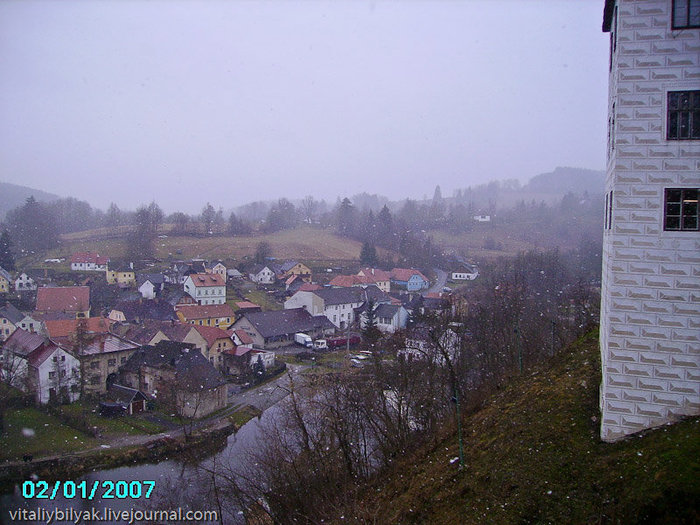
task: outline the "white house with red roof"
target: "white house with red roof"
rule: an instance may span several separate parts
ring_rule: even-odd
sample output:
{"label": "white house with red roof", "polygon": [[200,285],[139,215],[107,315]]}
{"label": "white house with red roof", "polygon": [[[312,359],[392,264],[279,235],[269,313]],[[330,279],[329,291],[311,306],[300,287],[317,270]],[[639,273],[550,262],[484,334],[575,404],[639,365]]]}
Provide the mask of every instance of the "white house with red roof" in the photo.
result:
{"label": "white house with red roof", "polygon": [[212,273],[196,273],[188,276],[185,280],[184,287],[184,291],[194,299],[199,305],[209,305],[224,304],[226,301],[226,281],[220,274]]}
{"label": "white house with red roof", "polygon": [[77,252],[70,258],[71,270],[76,271],[106,271],[110,260],[108,257],[104,257],[95,252],[86,252]]}
{"label": "white house with red roof", "polygon": [[48,339],[38,334],[28,332],[17,328],[3,346],[3,379],[24,392],[34,393],[37,403],[44,404],[55,398],[63,401],[72,402],[78,399],[80,390],[80,363],[75,357]]}

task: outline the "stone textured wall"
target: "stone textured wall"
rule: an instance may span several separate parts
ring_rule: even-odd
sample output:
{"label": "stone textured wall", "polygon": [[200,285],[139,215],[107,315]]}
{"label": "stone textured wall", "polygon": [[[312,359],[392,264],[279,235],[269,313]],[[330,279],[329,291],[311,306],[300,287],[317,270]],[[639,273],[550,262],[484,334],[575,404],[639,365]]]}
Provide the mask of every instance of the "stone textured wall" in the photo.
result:
{"label": "stone textured wall", "polygon": [[700,413],[700,232],[663,230],[664,188],[700,188],[700,141],[666,141],[666,103],[668,91],[700,89],[700,29],[671,30],[671,0],[618,0],[614,58],[610,74],[609,109],[610,120],[606,193],[613,192],[612,223],[604,234],[602,301],[600,337],[602,360],[601,409],[602,413],[601,438],[608,441],[688,415]]}

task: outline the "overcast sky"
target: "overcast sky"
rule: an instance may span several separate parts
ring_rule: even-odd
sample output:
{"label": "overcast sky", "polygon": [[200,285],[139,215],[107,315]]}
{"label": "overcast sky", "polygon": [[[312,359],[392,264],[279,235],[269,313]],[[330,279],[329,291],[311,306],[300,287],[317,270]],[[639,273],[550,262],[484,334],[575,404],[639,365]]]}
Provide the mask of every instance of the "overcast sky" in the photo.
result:
{"label": "overcast sky", "polygon": [[607,101],[607,36],[601,32],[603,0],[336,1],[5,1],[0,2],[0,180],[82,199],[104,209],[113,201],[126,210],[155,199],[167,211],[199,212],[207,201],[227,209],[249,201],[312,196],[329,199],[365,191],[397,198],[431,196],[437,183],[446,197],[456,189],[504,177],[525,180],[559,166],[604,169]]}

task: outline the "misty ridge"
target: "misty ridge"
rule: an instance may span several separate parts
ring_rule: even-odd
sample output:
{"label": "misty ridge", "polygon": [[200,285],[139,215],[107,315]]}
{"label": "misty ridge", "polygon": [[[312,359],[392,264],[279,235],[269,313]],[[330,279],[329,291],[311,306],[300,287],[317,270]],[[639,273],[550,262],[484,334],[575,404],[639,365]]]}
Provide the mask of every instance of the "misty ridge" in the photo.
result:
{"label": "misty ridge", "polygon": [[[475,217],[486,217],[495,223],[507,223],[514,227],[525,224],[540,223],[545,230],[554,229],[551,246],[572,247],[584,237],[597,239],[602,213],[602,194],[604,171],[560,167],[551,172],[539,175],[522,185],[518,180],[494,181],[453,191],[451,196],[443,195],[438,184],[432,197],[392,201],[385,196],[363,192],[347,198],[338,197],[334,203],[316,199],[310,195],[303,199],[291,200],[282,197],[277,200],[260,200],[225,210],[203,202],[201,214],[190,214],[177,210],[166,214],[154,200],[150,205],[142,204],[137,211],[122,209],[113,202],[107,210],[96,209],[88,202],[44,192],[38,189],[0,182],[0,217],[4,217],[4,229],[17,230],[25,220],[20,218],[20,210],[28,198],[33,198],[46,216],[46,226],[41,236],[48,238],[27,249],[51,248],[58,244],[58,235],[100,228],[131,227],[137,225],[144,210],[149,210],[163,233],[194,235],[247,235],[257,232],[267,233],[293,228],[301,224],[325,227],[337,226],[340,234],[374,243],[381,240],[389,250],[399,247],[376,237],[396,227],[397,232],[420,232],[440,230],[454,234],[473,231]],[[510,232],[526,241],[532,237],[532,230]],[[337,225],[338,213],[345,213],[347,225]],[[19,233],[17,249],[25,249]],[[567,224],[567,218],[578,221],[579,225]],[[580,230],[576,239],[573,230]]]}

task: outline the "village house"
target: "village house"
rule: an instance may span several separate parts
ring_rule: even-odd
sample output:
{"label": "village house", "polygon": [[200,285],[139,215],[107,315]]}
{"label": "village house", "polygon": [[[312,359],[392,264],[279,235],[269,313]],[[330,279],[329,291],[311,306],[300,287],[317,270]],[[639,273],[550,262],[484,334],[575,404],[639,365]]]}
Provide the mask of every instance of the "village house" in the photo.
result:
{"label": "village house", "polygon": [[256,265],[249,273],[250,280],[258,284],[272,284],[276,281],[275,273],[269,266],[265,265]]}
{"label": "village house", "polygon": [[308,311],[302,308],[273,311],[244,313],[232,326],[233,330],[243,330],[251,337],[255,348],[268,349],[294,344],[294,333],[303,332],[313,338],[320,337],[333,333],[335,329],[334,325],[323,315],[312,316]]}
{"label": "village house", "polygon": [[[376,323],[376,327],[383,333],[393,333],[406,327],[409,316],[409,312],[401,305],[384,303],[375,305],[374,312]],[[369,303],[365,303],[357,309],[356,314],[360,321],[360,327],[365,330],[368,318],[367,312],[369,307]]]}
{"label": "village house", "polygon": [[221,276],[224,281],[226,281],[228,276],[227,275],[227,269],[225,265],[220,261],[216,261],[211,268],[207,268],[206,271],[208,273],[217,274]]}
{"label": "village house", "polygon": [[192,297],[199,305],[220,305],[226,303],[226,283],[225,278],[218,274],[197,273],[187,276],[184,283],[184,291]]}
{"label": "village house", "polygon": [[40,314],[61,313],[67,314],[75,318],[86,318],[90,316],[90,288],[87,286],[70,286],[68,287],[42,287],[37,290],[37,295],[35,312]]}
{"label": "village house", "polygon": [[136,278],[132,263],[120,263],[118,264],[110,265],[106,271],[106,280],[108,284],[115,285],[122,287],[129,287],[136,284]]}
{"label": "village house", "polygon": [[368,284],[373,284],[379,288],[383,292],[389,293],[391,282],[391,276],[389,272],[374,268],[361,268],[357,275],[368,279]]}
{"label": "village house", "polygon": [[139,292],[144,299],[154,299],[161,294],[165,285],[165,278],[163,274],[157,273],[155,274],[139,274],[137,277],[137,287]]}
{"label": "village house", "polygon": [[34,279],[24,272],[22,272],[14,281],[14,287],[16,292],[36,291],[38,287]]}
{"label": "village house", "polygon": [[438,335],[433,335],[428,327],[422,326],[418,326],[411,329],[406,336],[404,348],[400,349],[397,356],[408,361],[415,360],[427,360],[440,365],[445,365],[448,359],[453,362],[456,357],[459,349],[459,336],[457,332],[451,328],[448,328]]}
{"label": "village house", "polygon": [[178,319],[174,309],[169,303],[158,299],[150,300],[141,299],[130,301],[120,301],[113,306],[108,315],[110,319],[117,322],[140,323],[148,319],[163,321],[169,321]]}
{"label": "village house", "polygon": [[108,389],[104,400],[100,402],[100,414],[104,416],[125,415],[131,415],[143,412],[147,410],[147,398],[144,393],[136,389],[117,384],[111,384]]}
{"label": "village house", "polygon": [[226,331],[216,327],[202,326],[195,325],[190,328],[199,335],[199,339],[205,343],[203,345],[190,339],[189,334],[182,342],[193,342],[203,355],[206,358],[220,371],[224,369],[222,354],[227,351],[234,348],[235,345],[230,336]]}
{"label": "village house", "polygon": [[176,315],[181,322],[201,326],[214,326],[220,328],[227,328],[233,323],[235,315],[233,309],[226,303],[222,304],[198,305],[181,305],[176,307]]}
{"label": "village house", "polygon": [[310,282],[312,273],[310,268],[302,263],[295,261],[285,261],[284,263],[275,266],[274,271],[278,280],[285,280],[293,275],[302,277],[306,282]]}
{"label": "village house", "polygon": [[24,314],[18,310],[15,306],[8,302],[5,302],[4,305],[0,306],[0,342],[6,340],[14,332],[16,328],[19,328],[21,322],[24,317]]}
{"label": "village house", "polygon": [[241,376],[245,377],[253,372],[258,364],[258,362],[265,371],[274,366],[275,362],[275,353],[268,350],[255,349],[244,346],[240,346],[227,350],[223,355],[224,370],[229,375]]}
{"label": "village house", "polygon": [[42,322],[43,328],[42,333],[54,341],[60,341],[65,347],[70,349],[65,343],[81,331],[88,334],[105,334],[110,333],[110,329],[114,322],[108,318],[100,317],[85,318],[87,319],[47,320]]}
{"label": "village house", "polygon": [[[19,323],[19,327],[26,331],[34,333],[38,333],[43,335],[47,335],[43,319],[44,316],[41,316],[37,314],[25,314],[22,319]],[[60,316],[63,317],[69,317],[67,316]],[[46,317],[52,317],[51,315]]]}
{"label": "village house", "polygon": [[72,255],[70,261],[71,271],[106,271],[110,260],[108,257],[101,256],[97,253],[91,252],[80,252]]}
{"label": "village house", "polygon": [[337,328],[344,330],[355,321],[355,310],[371,298],[376,303],[391,302],[390,297],[383,293],[375,286],[369,286],[365,288],[324,288],[313,291],[299,291],[284,303],[285,309],[303,308],[313,315],[325,315],[333,324]]}
{"label": "village house", "polygon": [[120,384],[139,390],[160,404],[173,407],[180,416],[190,418],[200,418],[226,407],[228,384],[214,366],[191,344],[168,341],[161,341],[153,346],[142,346],[131,357],[120,370]]}
{"label": "village house", "polygon": [[478,277],[479,273],[478,269],[476,266],[466,263],[460,263],[451,271],[450,275],[450,279],[454,281],[465,280],[474,280]]}
{"label": "village house", "polygon": [[415,269],[395,268],[390,271],[391,279],[391,286],[410,291],[419,291],[429,287],[429,281],[421,272]]}
{"label": "village house", "polygon": [[83,393],[94,395],[104,394],[107,390],[108,385],[116,380],[119,369],[138,348],[138,345],[111,333],[86,333],[79,338],[77,333],[55,342],[70,349],[72,354],[80,361],[80,365]]}
{"label": "village house", "polygon": [[11,274],[1,267],[0,268],[0,294],[6,294],[10,292],[12,280]]}
{"label": "village house", "polygon": [[2,372],[3,380],[24,392],[34,394],[36,404],[45,404],[53,400],[64,402],[72,402],[78,399],[80,388],[80,379],[79,362],[74,356],[48,339],[38,334],[27,332],[19,328],[13,333],[3,346],[2,365]]}

